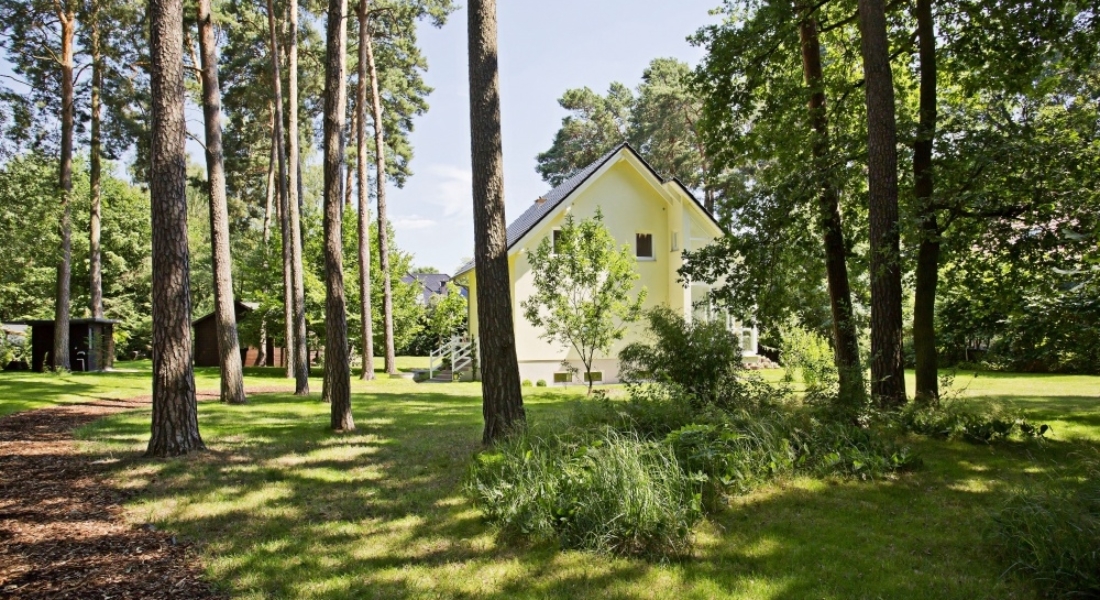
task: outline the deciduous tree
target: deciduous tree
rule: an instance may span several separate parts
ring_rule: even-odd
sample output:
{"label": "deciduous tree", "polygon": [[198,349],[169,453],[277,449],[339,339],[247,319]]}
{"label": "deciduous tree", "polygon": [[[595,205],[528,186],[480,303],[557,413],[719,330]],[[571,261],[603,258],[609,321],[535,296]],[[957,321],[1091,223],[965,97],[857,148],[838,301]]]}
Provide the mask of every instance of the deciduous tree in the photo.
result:
{"label": "deciduous tree", "polygon": [[613,344],[624,337],[628,323],[638,320],[647,291],[643,288],[637,292],[632,288],[640,277],[636,269],[636,261],[629,246],[619,247],[610,232],[603,223],[602,211],[598,209],[594,217],[577,222],[572,215],[568,215],[562,227],[527,254],[533,277],[534,292],[522,305],[525,316],[532,325],[543,330],[541,337],[576,351],[583,365],[589,393],[592,389],[592,366],[597,354],[609,352]]}

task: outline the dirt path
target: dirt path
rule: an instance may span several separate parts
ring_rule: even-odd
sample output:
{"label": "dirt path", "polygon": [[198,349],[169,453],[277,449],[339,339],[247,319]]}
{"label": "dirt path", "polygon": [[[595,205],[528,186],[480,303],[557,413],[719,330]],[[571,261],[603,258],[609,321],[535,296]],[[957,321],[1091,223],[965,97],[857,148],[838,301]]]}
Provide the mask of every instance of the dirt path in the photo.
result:
{"label": "dirt path", "polygon": [[[149,396],[136,398],[64,405],[19,413],[0,418],[0,598],[36,599],[47,598],[113,599],[120,598],[145,599],[159,598],[186,599],[219,597],[201,577],[202,572],[195,549],[177,541],[172,535],[126,523],[122,505],[131,494],[104,484],[106,466],[78,452],[73,436],[74,429],[105,416],[149,405]],[[284,385],[248,388],[249,394],[293,391]],[[217,392],[199,394],[201,400],[217,399]]]}

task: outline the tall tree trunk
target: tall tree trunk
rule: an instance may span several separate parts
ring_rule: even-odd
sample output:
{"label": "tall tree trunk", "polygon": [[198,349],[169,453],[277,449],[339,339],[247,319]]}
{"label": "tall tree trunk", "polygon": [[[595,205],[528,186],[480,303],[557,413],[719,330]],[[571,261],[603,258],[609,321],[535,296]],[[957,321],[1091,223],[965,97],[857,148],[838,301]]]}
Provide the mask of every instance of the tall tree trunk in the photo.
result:
{"label": "tall tree trunk", "polygon": [[367,47],[370,35],[368,24],[368,0],[359,0],[358,13],[360,38],[359,43],[357,88],[355,117],[357,149],[358,211],[358,250],[361,306],[362,364],[361,380],[374,380],[373,343],[373,329],[371,303],[371,283],[369,225],[368,168],[366,148],[367,141],[366,118],[367,88],[369,76],[367,65]]}
{"label": "tall tree trunk", "polygon": [[146,455],[154,457],[177,456],[205,448],[199,433],[192,363],[186,185],[185,100],[183,69],[183,12],[181,0],[149,0],[151,73],[151,105],[152,111],[150,184],[152,223],[152,301],[153,351],[152,429]]}
{"label": "tall tree trunk", "polygon": [[232,280],[232,265],[224,163],[220,121],[221,117],[221,98],[215,35],[212,19],[211,0],[198,0],[197,4],[205,134],[205,151],[207,167],[213,277],[214,281],[215,317],[221,375],[221,400],[230,404],[246,404],[243,380],[242,363],[237,328]]}
{"label": "tall tree trunk", "polygon": [[[289,221],[289,194],[287,182],[286,152],[284,144],[283,125],[283,107],[281,73],[273,0],[267,0],[270,49],[273,71],[274,101],[274,131],[278,168],[278,186],[283,259],[284,303],[284,324],[285,338],[283,356],[287,378],[296,378],[297,348],[295,341],[295,311],[293,243],[293,236]],[[296,390],[299,385],[296,379]]]}
{"label": "tall tree trunk", "polygon": [[372,114],[375,128],[375,146],[378,225],[378,247],[383,290],[384,367],[387,374],[396,374],[396,369],[393,322],[393,310],[391,277],[388,244],[388,224],[385,187],[386,176],[385,159],[384,130],[378,75],[373,50],[372,37],[369,32],[362,38],[366,45],[367,62],[371,89]]}
{"label": "tall tree trunk", "polygon": [[[349,167],[345,169],[344,198],[344,206],[346,210],[350,210],[352,206],[352,202],[355,192],[353,185],[356,170]],[[357,105],[350,107],[349,113],[349,123],[347,129],[347,134],[348,138],[357,132],[357,124],[358,120],[357,115],[359,109]]]}
{"label": "tall tree trunk", "polygon": [[274,108],[272,105],[269,123],[269,127],[273,133],[267,173],[266,194],[266,199],[263,222],[262,237],[264,247],[265,267],[267,263],[266,260],[270,240],[271,224],[271,218],[274,211],[275,181],[275,172],[277,157],[277,143],[274,133],[274,127],[275,121]]}
{"label": "tall tree trunk", "polygon": [[932,156],[937,124],[937,77],[936,44],[931,0],[917,0],[916,10],[920,65],[919,116],[919,130],[914,146],[913,163],[916,199],[919,208],[920,236],[917,259],[913,322],[914,347],[916,362],[916,400],[928,403],[938,403],[938,362],[935,323],[935,307],[940,249],[940,229],[934,204],[934,182],[932,168]]}
{"label": "tall tree trunk", "polygon": [[93,318],[104,318],[101,255],[101,113],[101,93],[103,78],[103,61],[100,37],[99,6],[98,0],[91,2],[90,29],[90,51],[92,59],[92,75],[90,105],[90,216],[89,239],[90,306]]}
{"label": "tall tree trunk", "polygon": [[481,353],[484,428],[483,443],[488,444],[506,436],[525,422],[516,351],[507,247],[502,155],[498,66],[496,0],[471,0],[468,10],[468,33],[474,228],[475,232],[475,259],[477,282],[478,331]]}
{"label": "tall tree trunk", "polygon": [[309,356],[308,352],[304,300],[304,283],[302,249],[302,228],[300,222],[300,188],[298,112],[298,0],[290,0],[288,8],[289,18],[288,81],[288,110],[289,176],[289,226],[291,231],[292,269],[292,283],[294,302],[293,322],[295,389],[295,395],[309,395]]}
{"label": "tall tree trunk", "polygon": [[324,366],[323,400],[331,404],[331,427],[339,432],[355,429],[350,400],[350,372],[345,293],[342,260],[342,183],[341,178],[345,155],[346,80],[347,0],[329,0],[327,23],[324,108],[324,242],[326,297],[326,346]]}
{"label": "tall tree trunk", "polygon": [[839,194],[831,176],[829,129],[821,59],[821,52],[816,19],[803,7],[798,10],[802,15],[800,35],[804,79],[811,92],[807,106],[814,133],[812,149],[815,175],[818,181],[818,221],[823,235],[826,269],[830,302],[834,348],[834,361],[838,369],[841,403],[851,407],[858,406],[865,396],[856,327],[854,319],[846,260],[846,250],[839,207]]}
{"label": "tall tree trunk", "polygon": [[902,352],[902,296],[899,251],[896,127],[893,85],[883,0],[858,0],[868,125],[868,163],[871,291],[871,360],[872,394],[882,408],[891,408],[903,405],[906,399]]}
{"label": "tall tree trunk", "polygon": [[60,226],[61,254],[57,269],[52,367],[56,370],[70,370],[70,311],[71,287],[71,208],[75,94],[74,89],[74,51],[75,13],[69,5],[58,3],[58,17],[61,29],[61,84],[62,106],[61,123],[62,127],[59,169],[59,187],[62,209]]}

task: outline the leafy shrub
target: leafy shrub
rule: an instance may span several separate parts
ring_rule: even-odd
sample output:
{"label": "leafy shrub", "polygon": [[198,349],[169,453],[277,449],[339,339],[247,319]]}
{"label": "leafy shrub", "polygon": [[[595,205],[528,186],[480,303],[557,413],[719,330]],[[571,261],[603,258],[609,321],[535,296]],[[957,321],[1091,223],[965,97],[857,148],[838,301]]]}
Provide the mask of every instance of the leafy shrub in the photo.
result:
{"label": "leafy shrub", "polygon": [[522,387],[530,387],[532,386],[532,382],[528,379],[524,379],[521,384]]}
{"label": "leafy shrub", "polygon": [[632,434],[648,440],[660,440],[674,430],[691,423],[706,421],[705,413],[671,393],[668,388],[660,386],[639,386],[631,389],[630,399],[623,401],[613,401],[604,390],[597,390],[590,399],[577,401],[574,405],[570,415],[570,425],[583,429],[596,429],[609,427],[619,432]]}
{"label": "leafy shrub", "polygon": [[747,429],[737,429],[729,424],[696,424],[685,426],[670,433],[666,439],[684,470],[689,473],[703,475],[708,483],[705,496],[709,505],[728,491],[743,493],[775,476],[792,472],[796,456],[787,437],[766,420],[753,420]]}
{"label": "leafy shrub", "polygon": [[1015,436],[1026,439],[1042,439],[1050,429],[1048,425],[1036,425],[1025,420],[1017,413],[995,403],[978,403],[955,399],[942,400],[939,406],[932,406],[915,403],[908,404],[892,418],[903,431],[943,439],[960,439],[973,443],[989,443],[1005,440]]}
{"label": "leafy shrub", "polygon": [[679,314],[666,307],[657,307],[646,313],[651,343],[636,342],[629,345],[620,352],[620,377],[634,387],[650,382],[673,388],[679,397],[697,407],[712,405],[723,407],[743,407],[757,405],[775,399],[775,389],[756,377],[750,377],[744,372],[740,339],[729,331],[723,321],[696,320],[689,323]]}
{"label": "leafy shrub", "polygon": [[538,387],[547,387],[547,383],[544,379],[541,379],[537,380],[536,385]]}
{"label": "leafy shrub", "polygon": [[865,480],[878,478],[890,473],[917,468],[921,462],[907,446],[896,444],[888,433],[880,429],[860,427],[847,422],[828,420],[822,421],[807,415],[802,422],[794,426],[791,435],[798,455],[797,468],[819,476],[834,475],[852,477]]}
{"label": "leafy shrub", "polygon": [[835,392],[839,379],[830,342],[820,334],[799,326],[792,322],[780,328],[780,361],[785,370],[784,380],[789,382],[795,380],[795,373],[799,374],[808,394],[830,394]]}
{"label": "leafy shrub", "polygon": [[1094,462],[1089,469],[1089,476],[1083,485],[1055,483],[1045,488],[1033,487],[1015,493],[995,515],[991,536],[994,547],[1012,571],[1038,584],[1046,596],[1066,598],[1100,598],[1100,470]]}
{"label": "leafy shrub", "polygon": [[465,488],[489,520],[506,532],[527,535],[537,539],[556,539],[563,548],[585,549],[620,554],[661,557],[681,554],[690,547],[692,526],[702,517],[699,480],[684,473],[668,446],[607,429],[579,434],[544,436],[529,434],[514,437],[476,458]]}

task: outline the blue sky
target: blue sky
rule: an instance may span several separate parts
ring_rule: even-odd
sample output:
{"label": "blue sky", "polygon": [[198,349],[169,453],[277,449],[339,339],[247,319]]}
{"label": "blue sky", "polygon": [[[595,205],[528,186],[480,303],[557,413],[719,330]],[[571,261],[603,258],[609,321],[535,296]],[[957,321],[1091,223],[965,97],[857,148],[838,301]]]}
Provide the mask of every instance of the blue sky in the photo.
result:
{"label": "blue sky", "polygon": [[[586,86],[603,93],[613,80],[636,86],[646,65],[655,57],[672,56],[696,65],[703,51],[689,45],[685,39],[703,25],[718,20],[707,12],[721,4],[719,0],[560,0],[553,2],[500,0],[498,8],[506,210],[511,220],[549,188],[535,171],[535,156],[549,147],[565,113],[556,102],[566,89]],[[441,30],[422,25],[418,34],[430,66],[425,78],[435,90],[429,99],[431,110],[417,121],[412,140],[415,153],[412,165],[414,175],[403,189],[390,189],[388,205],[399,247],[415,253],[416,263],[452,273],[472,252],[473,244],[465,9],[458,10]]]}

